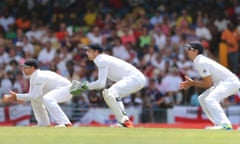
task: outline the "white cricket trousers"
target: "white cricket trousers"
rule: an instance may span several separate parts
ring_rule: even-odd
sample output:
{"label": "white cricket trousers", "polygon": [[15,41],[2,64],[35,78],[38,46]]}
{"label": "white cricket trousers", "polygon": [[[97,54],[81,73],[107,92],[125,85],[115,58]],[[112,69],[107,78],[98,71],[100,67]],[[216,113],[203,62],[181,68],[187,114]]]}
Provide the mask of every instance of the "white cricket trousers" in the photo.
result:
{"label": "white cricket trousers", "polygon": [[216,85],[208,89],[204,92],[198,97],[199,102],[203,110],[209,119],[216,125],[227,124],[231,124],[223,109],[220,104],[221,101],[226,98],[238,92],[238,91],[240,87],[240,83],[238,79],[227,79],[229,80],[222,81],[220,82]]}
{"label": "white cricket trousers", "polygon": [[68,86],[60,87],[49,92],[44,95],[44,96],[34,100],[31,100],[31,102],[34,114],[39,126],[46,126],[50,125],[50,120],[48,114],[49,112],[50,117],[53,119],[56,124],[68,124],[72,123],[70,121],[59,105],[58,103],[65,102],[69,101],[72,97],[72,96],[69,91],[70,85]]}
{"label": "white cricket trousers", "polygon": [[114,84],[109,88],[107,93],[103,91],[103,94],[105,102],[106,102],[115,115],[118,121],[122,123],[130,118],[127,117],[124,106],[122,101],[120,100],[124,97],[129,96],[129,95],[138,91],[145,86],[145,76],[141,74],[137,74],[131,76],[125,77],[119,81]]}
{"label": "white cricket trousers", "polygon": [[115,95],[122,98],[128,96],[133,93],[137,92],[138,91],[145,86],[146,82],[145,76],[144,75],[136,74],[137,75],[133,75],[131,76],[125,77],[111,86],[109,89],[109,91],[113,93]]}

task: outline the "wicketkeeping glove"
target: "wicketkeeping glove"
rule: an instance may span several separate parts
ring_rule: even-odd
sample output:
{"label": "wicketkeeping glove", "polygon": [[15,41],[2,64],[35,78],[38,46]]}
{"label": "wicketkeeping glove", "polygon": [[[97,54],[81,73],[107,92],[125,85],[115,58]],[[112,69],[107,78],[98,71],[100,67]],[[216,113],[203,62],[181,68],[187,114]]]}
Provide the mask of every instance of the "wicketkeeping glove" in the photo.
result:
{"label": "wicketkeeping glove", "polygon": [[72,86],[70,88],[70,93],[73,95],[77,95],[84,91],[88,89],[87,83],[89,83],[87,81],[83,82],[78,82],[80,81],[73,80],[72,82]]}

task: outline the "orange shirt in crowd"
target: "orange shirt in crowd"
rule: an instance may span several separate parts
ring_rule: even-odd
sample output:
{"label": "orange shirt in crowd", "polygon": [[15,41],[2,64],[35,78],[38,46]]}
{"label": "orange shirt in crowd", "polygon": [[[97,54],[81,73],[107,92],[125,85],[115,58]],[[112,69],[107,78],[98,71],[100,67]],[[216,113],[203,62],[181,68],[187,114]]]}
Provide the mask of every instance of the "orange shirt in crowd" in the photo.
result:
{"label": "orange shirt in crowd", "polygon": [[227,46],[228,53],[237,52],[238,50],[238,43],[235,31],[233,32],[231,32],[231,31],[227,29],[223,31],[221,36],[221,40],[225,40],[227,43],[233,45],[231,46]]}
{"label": "orange shirt in crowd", "polygon": [[24,20],[21,18],[16,19],[16,22],[15,22],[18,28],[23,29],[21,30],[26,30],[30,28],[31,24],[30,20]]}

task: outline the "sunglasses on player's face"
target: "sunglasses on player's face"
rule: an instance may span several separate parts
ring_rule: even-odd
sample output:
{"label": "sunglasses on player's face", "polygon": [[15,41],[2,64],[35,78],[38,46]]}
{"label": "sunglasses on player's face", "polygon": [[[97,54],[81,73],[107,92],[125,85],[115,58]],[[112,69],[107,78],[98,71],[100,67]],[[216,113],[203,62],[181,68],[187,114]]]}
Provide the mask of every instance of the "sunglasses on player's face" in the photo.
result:
{"label": "sunglasses on player's face", "polygon": [[190,44],[186,44],[185,46],[185,50],[190,51],[195,49],[190,45]]}
{"label": "sunglasses on player's face", "polygon": [[195,49],[191,47],[187,47],[186,50],[191,51],[191,50],[195,50]]}

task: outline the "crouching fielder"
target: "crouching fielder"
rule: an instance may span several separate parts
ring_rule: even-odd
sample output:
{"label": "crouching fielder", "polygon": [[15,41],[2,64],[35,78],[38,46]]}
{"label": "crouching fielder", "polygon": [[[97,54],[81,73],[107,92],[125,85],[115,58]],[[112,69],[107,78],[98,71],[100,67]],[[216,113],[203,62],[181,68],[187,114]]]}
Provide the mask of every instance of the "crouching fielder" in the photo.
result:
{"label": "crouching fielder", "polygon": [[211,120],[214,125],[213,127],[209,127],[206,129],[218,129],[231,130],[232,126],[223,109],[220,104],[221,100],[222,100],[238,92],[240,87],[240,83],[238,77],[229,70],[218,63],[210,59],[203,55],[202,56],[203,51],[203,47],[199,41],[194,41],[185,45],[188,57],[193,61],[195,67],[200,74],[203,80],[193,80],[185,75],[185,81],[181,83],[180,87],[183,89],[187,89],[193,86],[200,87],[208,89],[200,95],[198,99],[201,106],[207,117]]}
{"label": "crouching fielder", "polygon": [[125,111],[123,103],[121,99],[129,95],[138,91],[145,86],[145,76],[136,68],[132,65],[122,60],[103,53],[102,48],[98,45],[89,45],[87,48],[86,46],[88,59],[94,62],[98,69],[98,80],[90,83],[82,83],[77,81],[73,81],[70,91],[73,95],[75,95],[86,89],[92,90],[95,89],[101,89],[106,86],[107,78],[115,82],[110,88],[103,90],[102,94],[105,101],[115,115],[120,125],[124,127],[133,127],[132,123],[129,119]]}
{"label": "crouching fielder", "polygon": [[38,64],[37,60],[33,59],[27,59],[22,67],[23,74],[24,73],[30,80],[30,84],[29,93],[25,93],[23,94],[12,92],[11,90],[9,95],[4,96],[3,101],[5,102],[9,102],[18,100],[25,101],[31,101],[32,108],[36,119],[39,126],[48,126],[51,124],[50,121],[48,114],[49,113],[51,117],[57,125],[55,126],[58,127],[63,127],[70,126],[71,122],[63,111],[58,104],[58,103],[65,102],[71,99],[73,97],[72,96],[69,91],[70,85],[71,87],[71,82],[67,79],[54,72],[46,70],[47,71],[38,69]]}

